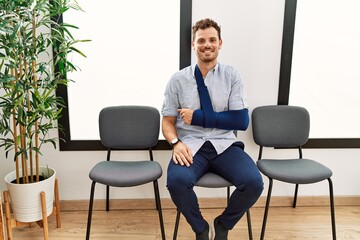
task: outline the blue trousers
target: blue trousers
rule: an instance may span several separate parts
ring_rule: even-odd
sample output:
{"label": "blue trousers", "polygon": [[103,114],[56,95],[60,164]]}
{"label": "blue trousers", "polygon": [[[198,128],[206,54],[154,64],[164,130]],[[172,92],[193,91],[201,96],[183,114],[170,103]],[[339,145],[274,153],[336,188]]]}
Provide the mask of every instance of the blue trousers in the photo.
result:
{"label": "blue trousers", "polygon": [[242,148],[234,144],[222,153],[218,155],[212,144],[208,140],[193,157],[193,164],[188,167],[176,164],[171,160],[168,166],[167,173],[167,187],[173,201],[176,206],[182,213],[192,228],[195,233],[202,233],[205,229],[205,221],[200,210],[197,197],[193,189],[196,183],[206,172],[211,171],[221,176],[233,184],[236,188],[230,198],[230,202],[220,216],[220,221],[226,229],[231,230],[251,206],[253,206],[263,191],[263,181],[260,173],[256,165],[249,155],[244,152]]}

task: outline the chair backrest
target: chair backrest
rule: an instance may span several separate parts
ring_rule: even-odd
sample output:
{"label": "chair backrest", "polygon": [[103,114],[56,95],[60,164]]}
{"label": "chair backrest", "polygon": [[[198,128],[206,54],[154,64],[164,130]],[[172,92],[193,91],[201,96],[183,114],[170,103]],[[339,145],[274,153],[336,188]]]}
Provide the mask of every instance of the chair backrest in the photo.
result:
{"label": "chair backrest", "polygon": [[252,127],[254,140],[257,145],[268,147],[297,147],[306,143],[309,137],[310,123],[310,119],[308,111],[303,107],[283,105],[272,105],[268,106],[263,106],[255,108],[252,113]]}
{"label": "chair backrest", "polygon": [[100,140],[104,146],[113,149],[146,149],[155,146],[158,142],[160,126],[160,113],[156,108],[147,106],[110,106],[112,107],[107,107],[101,110],[99,116],[99,124]]}

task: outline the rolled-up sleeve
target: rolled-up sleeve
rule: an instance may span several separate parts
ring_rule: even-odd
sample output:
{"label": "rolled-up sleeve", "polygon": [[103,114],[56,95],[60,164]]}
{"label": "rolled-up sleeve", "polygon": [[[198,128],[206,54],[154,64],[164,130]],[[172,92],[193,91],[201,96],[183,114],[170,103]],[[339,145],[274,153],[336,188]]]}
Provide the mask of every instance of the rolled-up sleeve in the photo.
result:
{"label": "rolled-up sleeve", "polygon": [[230,95],[229,100],[229,110],[238,110],[246,108],[248,108],[248,106],[245,94],[244,93],[244,89],[243,82],[240,75],[237,71],[234,71],[233,74],[234,75],[233,78],[235,80],[232,86]]}
{"label": "rolled-up sleeve", "polygon": [[175,85],[176,74],[174,74],[171,78],[166,87],[164,95],[164,99],[161,111],[161,114],[164,116],[177,116],[178,114],[177,110],[179,107],[179,100]]}

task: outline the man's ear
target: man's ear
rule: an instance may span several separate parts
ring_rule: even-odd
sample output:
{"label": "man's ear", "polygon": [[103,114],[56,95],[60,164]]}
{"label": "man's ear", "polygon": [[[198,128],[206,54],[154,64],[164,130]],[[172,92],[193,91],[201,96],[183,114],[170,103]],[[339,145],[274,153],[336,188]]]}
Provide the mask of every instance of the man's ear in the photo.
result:
{"label": "man's ear", "polygon": [[221,49],[223,41],[222,40],[221,38],[219,41],[219,49]]}

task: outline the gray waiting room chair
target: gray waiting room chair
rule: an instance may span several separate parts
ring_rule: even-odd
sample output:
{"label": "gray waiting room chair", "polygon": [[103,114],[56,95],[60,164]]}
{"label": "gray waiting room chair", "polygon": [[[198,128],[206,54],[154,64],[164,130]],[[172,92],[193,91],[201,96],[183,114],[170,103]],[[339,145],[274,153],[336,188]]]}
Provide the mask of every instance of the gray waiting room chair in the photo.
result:
{"label": "gray waiting room chair", "polygon": [[[197,182],[194,186],[209,188],[227,188],[227,203],[229,203],[230,197],[230,187],[234,185],[222,177],[212,172],[208,172],[202,176]],[[180,217],[181,211],[177,210],[174,232],[173,236],[173,240],[177,240],[178,230],[180,221]],[[249,236],[249,240],[253,240],[252,231],[251,220],[250,211],[248,210],[246,214],[247,216],[248,232]]]}
{"label": "gray waiting room chair", "polygon": [[[95,186],[96,182],[107,186],[106,201],[106,211],[109,211],[109,187],[133,187],[153,182],[156,208],[158,212],[161,231],[162,239],[165,240],[165,234],[158,183],[158,179],[162,176],[162,169],[159,163],[153,160],[152,148],[156,145],[158,141],[160,126],[160,116],[159,112],[156,108],[145,106],[116,106],[103,108],[99,115],[99,129],[101,142],[107,149],[107,159],[96,164],[90,171],[89,176],[92,181],[87,226],[86,239],[90,239],[90,233],[93,205]],[[110,161],[110,155],[112,150],[149,150],[149,158],[138,160],[124,160]]]}
{"label": "gray waiting room chair", "polygon": [[[332,234],[333,240],[336,240],[335,214],[332,179],[331,181],[332,172],[329,168],[320,163],[310,159],[306,159],[302,157],[302,150],[301,146],[305,144],[308,140],[310,127],[310,117],[308,112],[304,107],[281,105],[273,105],[269,106],[263,106],[255,108],[252,113],[252,122],[254,142],[260,146],[257,164],[259,169],[269,180],[269,186],[264,215],[260,240],[264,239],[266,225],[270,202],[273,180],[276,180],[288,183],[295,184],[295,192],[293,202],[293,206],[295,209],[299,184],[310,184],[322,181],[327,180],[329,184],[330,205],[332,229]],[[272,147],[276,149],[283,148],[297,148],[299,153],[298,158],[278,159],[270,159],[262,158],[263,147]]]}

